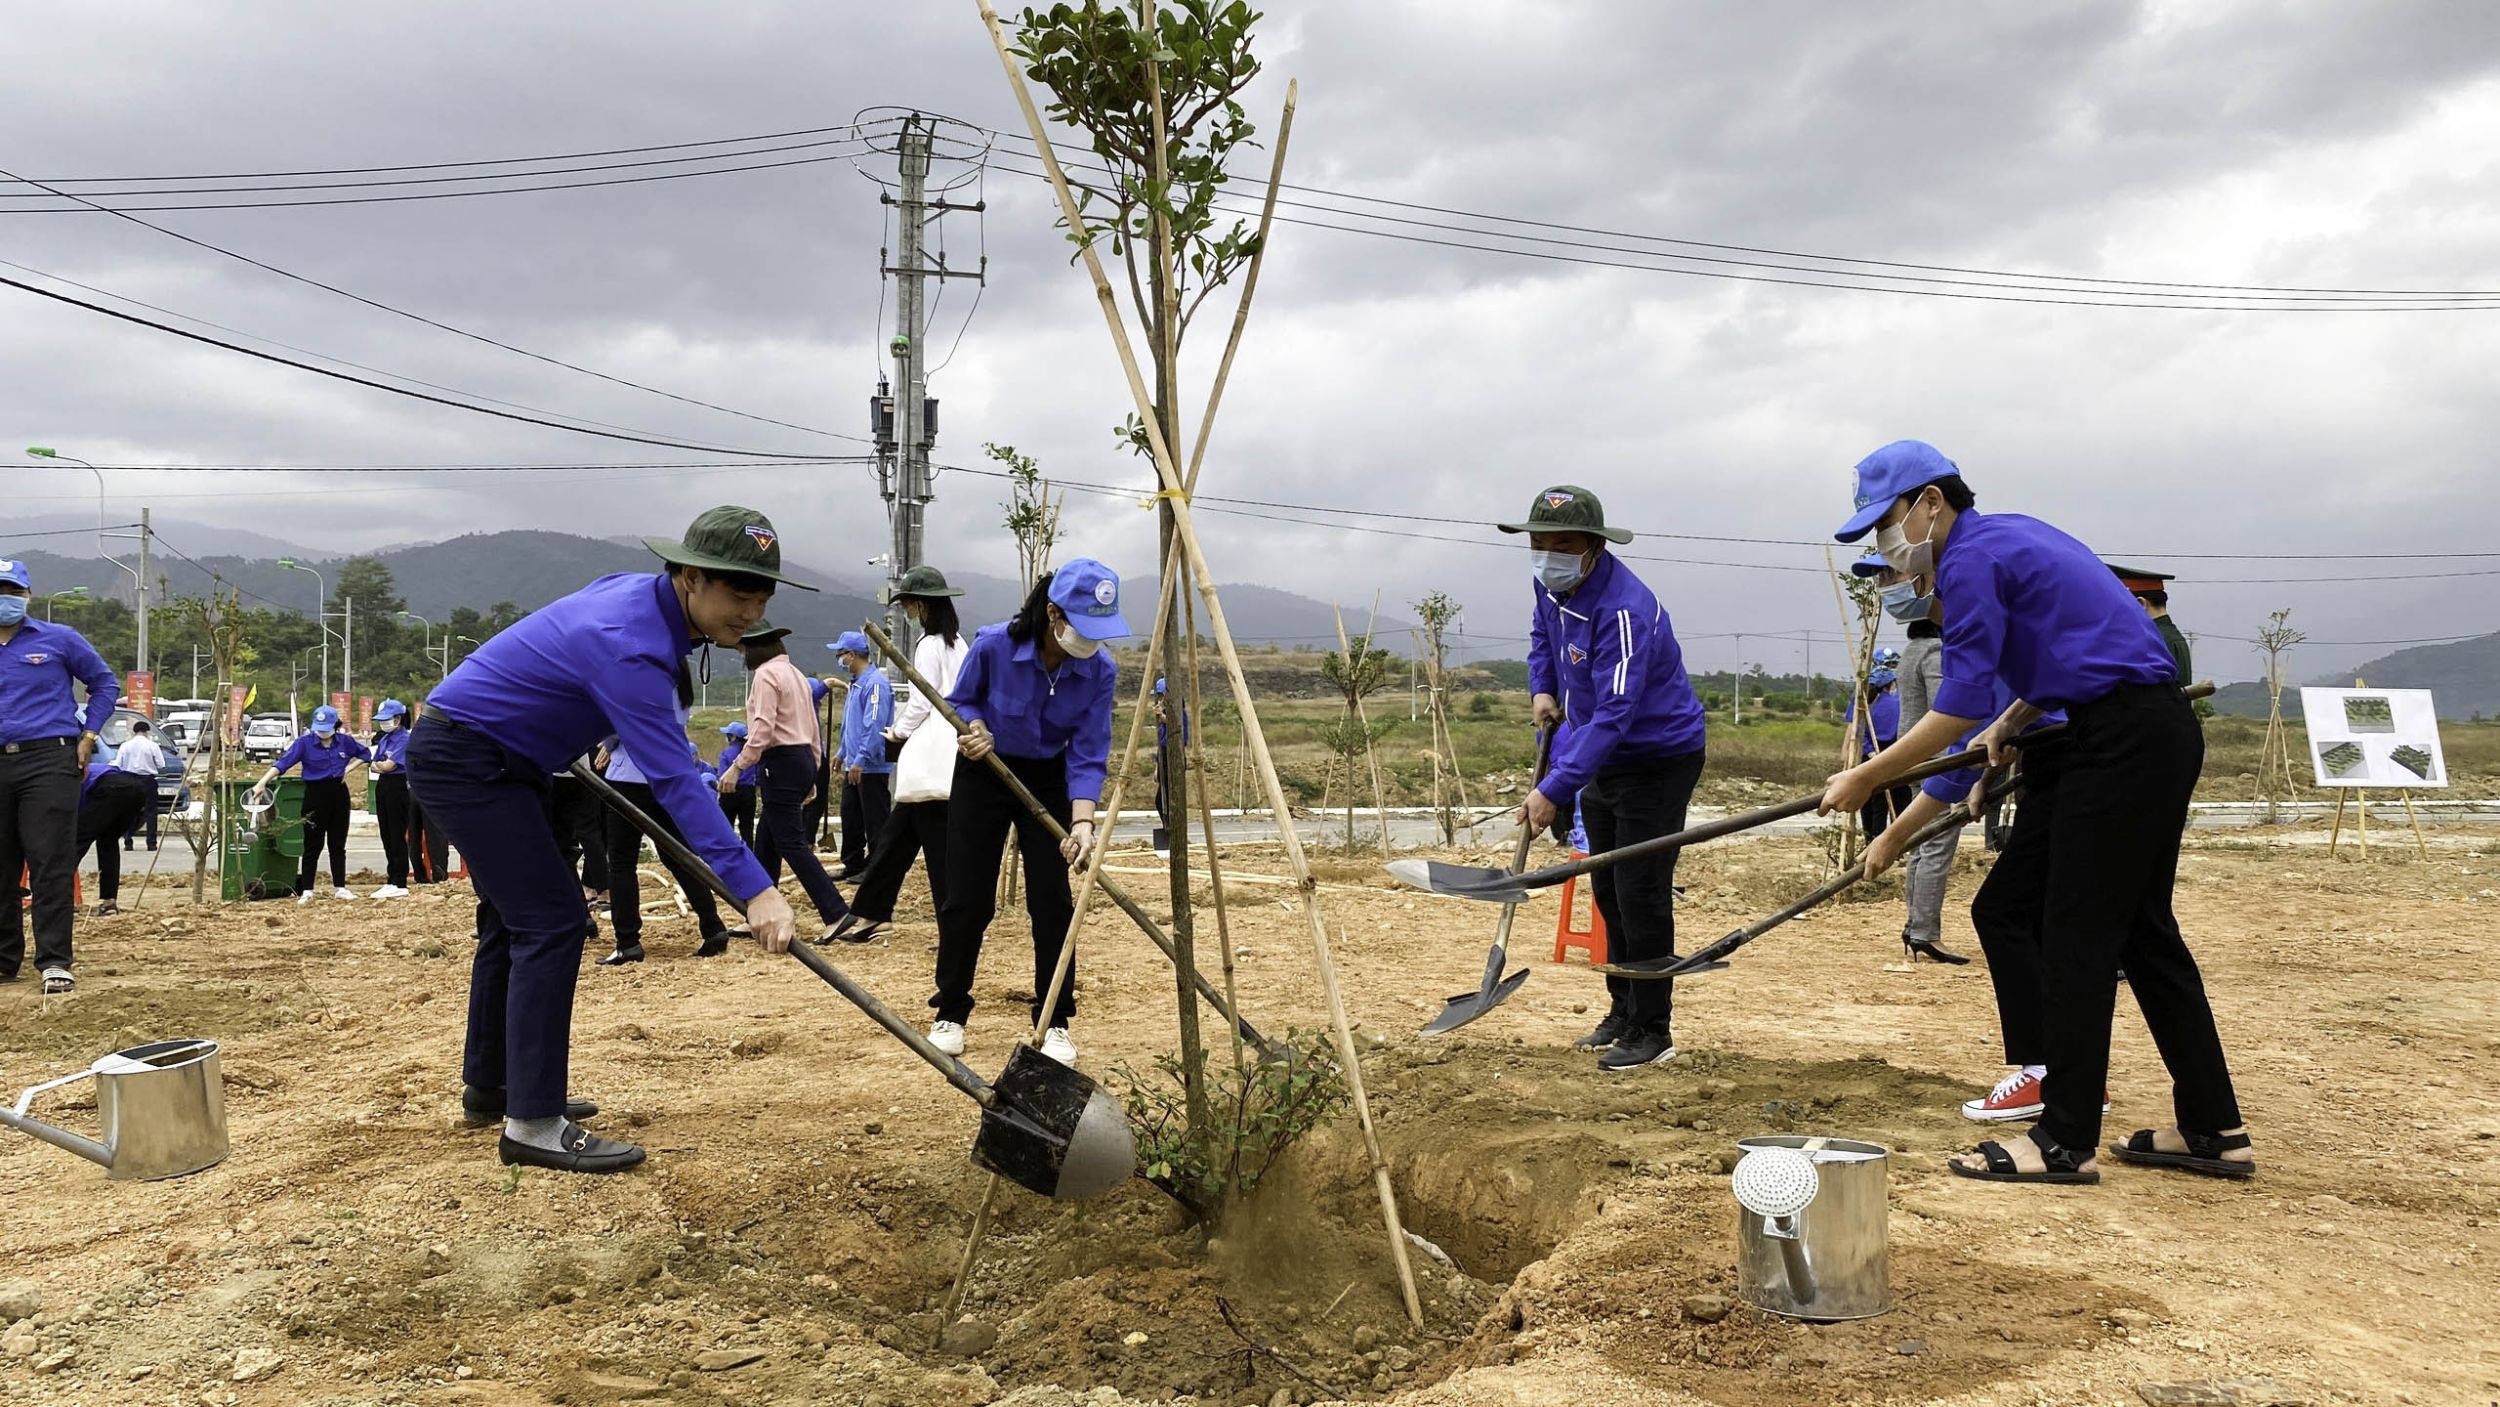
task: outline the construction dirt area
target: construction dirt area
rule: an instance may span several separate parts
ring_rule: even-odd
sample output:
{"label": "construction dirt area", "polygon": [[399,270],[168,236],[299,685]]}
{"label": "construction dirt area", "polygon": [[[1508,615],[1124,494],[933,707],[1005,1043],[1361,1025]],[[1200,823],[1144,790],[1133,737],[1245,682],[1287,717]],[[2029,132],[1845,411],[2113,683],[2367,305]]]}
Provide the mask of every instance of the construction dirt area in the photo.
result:
{"label": "construction dirt area", "polygon": [[[752,949],[697,962],[690,922],[654,919],[645,965],[582,973],[571,1080],[651,1161],[623,1177],[514,1173],[459,1119],[458,1076],[472,921],[463,883],[389,903],[191,907],[164,902],[80,926],[80,992],[46,1001],[26,981],[0,988],[0,1081],[12,1092],[144,1040],[219,1039],[233,1151],[220,1166],[176,1181],[126,1182],[28,1137],[0,1137],[0,1399],[13,1404],[783,1403],[953,1407],[1358,1401],[1458,1407],[1666,1404],[2485,1403],[2500,1398],[2500,1110],[2491,937],[2500,923],[2500,853],[2477,836],[2436,834],[2428,861],[2381,841],[2367,864],[2260,831],[2189,842],[2178,899],[2230,1046],[2262,1171],[2246,1186],[2114,1165],[2097,1188],[1994,1187],[1948,1177],[1943,1160],[1989,1134],[1956,1110],[2001,1073],[1987,969],[1903,963],[1897,881],[1805,917],[1679,990],[1676,1063],[1616,1076],[1566,1048],[1603,1007],[1596,977],[1549,961],[1555,899],[1522,909],[1515,955],[1537,973],[1506,1006],[1446,1038],[1416,1031],[1480,974],[1497,909],[1397,890],[1369,858],[1324,861],[1324,900],[1393,1179],[1413,1232],[1427,1323],[1406,1321],[1352,1117],[1316,1134],[1228,1224],[1201,1231],[1143,1181],[1082,1206],[1007,1191],[958,1325],[937,1318],[987,1178],[968,1161],[975,1109],[797,963]],[[1891,1312],[1855,1323],[1803,1326],[1737,1300],[1734,1139],[1775,1131],[1832,1134],[1890,1147]],[[1170,969],[1116,911],[1101,905],[1080,968],[1082,1065],[1114,1088],[1174,1046]],[[1243,1005],[1270,1033],[1327,1026],[1305,925],[1285,902],[1274,852],[1227,855]],[[1701,848],[1685,858],[1684,947],[1765,914],[1819,878],[1816,844],[1778,839]],[[931,983],[933,933],[918,880],[890,937],[828,954],[915,1020]],[[1021,1031],[1030,967],[1019,913],[993,929],[968,1061],[994,1072]],[[2108,1137],[2170,1119],[2162,1067],[2121,989]],[[1140,896],[1164,886],[1151,854],[1128,850],[1108,862]],[[36,1110],[92,1129],[85,1084]],[[1945,940],[1969,948],[1964,864]]]}

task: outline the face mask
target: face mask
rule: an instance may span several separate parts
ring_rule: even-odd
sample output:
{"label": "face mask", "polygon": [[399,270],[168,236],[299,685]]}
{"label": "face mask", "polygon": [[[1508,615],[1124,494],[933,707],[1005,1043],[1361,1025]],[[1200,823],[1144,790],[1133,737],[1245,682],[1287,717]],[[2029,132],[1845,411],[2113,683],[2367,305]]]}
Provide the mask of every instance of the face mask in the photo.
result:
{"label": "face mask", "polygon": [[29,598],[14,595],[0,595],[0,626],[15,626],[25,621]]}
{"label": "face mask", "polygon": [[395,718],[382,720],[378,724],[379,732],[388,733],[395,731],[398,726],[398,722]]}
{"label": "face mask", "polygon": [[1054,627],[1054,638],[1059,648],[1071,658],[1080,659],[1090,658],[1100,650],[1100,642],[1079,635],[1066,625],[1062,624]]}
{"label": "face mask", "polygon": [[1881,601],[1886,614],[1896,621],[1911,623],[1927,620],[1936,601],[1933,595],[1918,595],[1914,581],[1905,581],[1881,588]]}
{"label": "face mask", "polygon": [[335,734],[337,725],[322,723],[313,724],[312,731],[317,737],[326,740]]}
{"label": "face mask", "polygon": [[1532,572],[1550,593],[1560,594],[1570,591],[1582,582],[1587,574],[1581,554],[1531,549]]}
{"label": "face mask", "polygon": [[[1916,543],[1909,541],[1901,525],[1880,527],[1877,533],[1876,550],[1894,571],[1906,577],[1926,576],[1932,572],[1934,563],[1933,522],[1931,518],[1927,536]],[[1906,511],[1902,521],[1906,523],[1908,515]]]}

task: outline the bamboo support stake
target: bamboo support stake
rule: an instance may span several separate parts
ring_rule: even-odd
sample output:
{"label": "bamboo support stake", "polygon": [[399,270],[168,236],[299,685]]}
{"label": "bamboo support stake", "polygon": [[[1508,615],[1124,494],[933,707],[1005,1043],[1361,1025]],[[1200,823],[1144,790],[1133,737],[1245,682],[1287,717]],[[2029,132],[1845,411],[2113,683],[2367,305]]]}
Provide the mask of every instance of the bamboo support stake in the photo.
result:
{"label": "bamboo support stake", "polygon": [[1165,493],[1170,493],[1176,534],[1207,610],[1210,627],[1240,708],[1246,741],[1277,823],[1286,858],[1296,878],[1336,1042],[1372,1167],[1392,1257],[1410,1320],[1420,1325],[1424,1319],[1395,1195],[1373,1120],[1337,977],[1326,922],[1318,906],[1317,887],[1294,826],[1278,774],[1257,719],[1256,706],[1195,527],[1182,474],[1161,431],[1113,290],[1094,242],[1083,238],[1084,219],[990,0],[975,0],[1067,223],[1079,240],[1079,251],[1148,438],[1148,446]]}
{"label": "bamboo support stake", "polygon": [[[1204,838],[1220,947],[1221,968],[1226,999],[1238,1008],[1234,952],[1230,939],[1226,898],[1203,751],[1203,725],[1194,609],[1185,591],[1182,598],[1187,656],[1187,691],[1183,721],[1184,741]],[[1232,1047],[1237,1074],[1246,1068],[1245,1044],[1236,1026],[1233,1031]]]}

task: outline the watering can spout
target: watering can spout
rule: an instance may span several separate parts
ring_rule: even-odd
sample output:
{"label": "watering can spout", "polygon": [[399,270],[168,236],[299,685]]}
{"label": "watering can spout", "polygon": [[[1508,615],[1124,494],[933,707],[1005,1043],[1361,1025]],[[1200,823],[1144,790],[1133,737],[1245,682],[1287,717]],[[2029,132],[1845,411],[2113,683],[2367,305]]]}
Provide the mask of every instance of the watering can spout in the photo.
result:
{"label": "watering can spout", "polygon": [[24,1114],[21,1109],[0,1108],[0,1126],[12,1128],[108,1168],[112,1165],[111,1152],[101,1143],[50,1125]]}

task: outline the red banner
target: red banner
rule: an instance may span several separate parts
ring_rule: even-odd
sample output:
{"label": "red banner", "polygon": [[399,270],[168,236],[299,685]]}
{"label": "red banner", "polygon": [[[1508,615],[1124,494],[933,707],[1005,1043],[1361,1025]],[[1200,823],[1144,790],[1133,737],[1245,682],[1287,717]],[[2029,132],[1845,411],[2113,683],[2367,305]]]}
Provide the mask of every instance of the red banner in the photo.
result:
{"label": "red banner", "polygon": [[227,746],[237,746],[241,742],[247,693],[245,686],[233,686],[224,723],[224,733]]}
{"label": "red banner", "polygon": [[155,677],[152,672],[132,671],[127,677],[122,704],[154,722],[155,686]]}
{"label": "red banner", "polygon": [[347,691],[333,691],[330,697],[330,705],[338,714],[343,724],[351,715],[352,697]]}
{"label": "red banner", "polygon": [[366,734],[371,732],[376,701],[372,696],[358,696],[357,700],[355,733]]}

